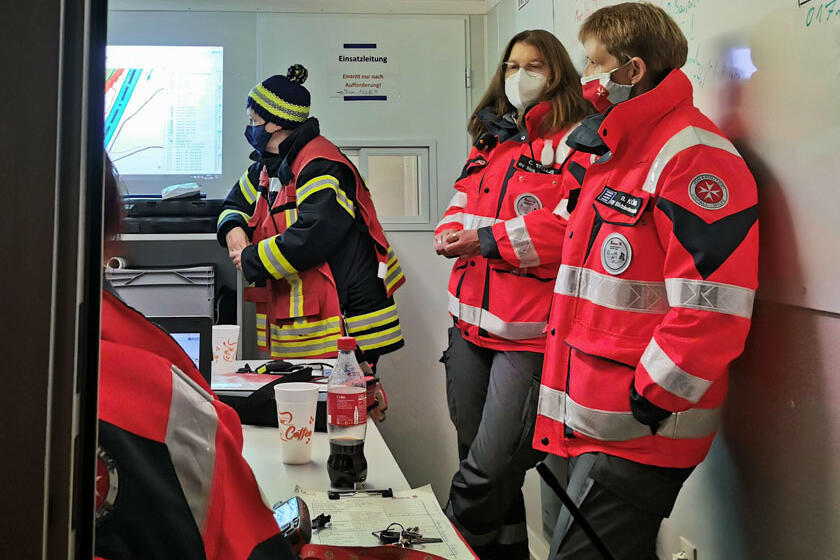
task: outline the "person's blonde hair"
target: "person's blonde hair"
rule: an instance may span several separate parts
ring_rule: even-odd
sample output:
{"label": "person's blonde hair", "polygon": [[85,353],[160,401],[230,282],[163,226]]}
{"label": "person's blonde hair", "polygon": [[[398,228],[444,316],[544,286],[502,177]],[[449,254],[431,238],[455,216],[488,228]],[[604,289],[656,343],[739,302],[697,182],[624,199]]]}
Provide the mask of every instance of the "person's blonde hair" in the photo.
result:
{"label": "person's blonde hair", "polygon": [[550,72],[544,92],[540,99],[550,101],[552,108],[551,114],[544,119],[537,132],[541,137],[562,129],[581,120],[593,112],[591,105],[583,97],[580,84],[580,77],[575,69],[567,52],[560,41],[550,32],[542,30],[525,30],[511,38],[504,50],[501,61],[486,91],[479,102],[468,123],[468,130],[474,142],[485,132],[485,128],[477,116],[480,110],[488,108],[498,117],[515,110],[505,95],[505,64],[514,45],[521,42],[532,46],[539,50]]}
{"label": "person's blonde hair", "polygon": [[578,32],[581,43],[592,37],[603,43],[610,54],[618,58],[620,63],[625,63],[635,56],[644,60],[654,84],[658,84],[672,70],[681,68],[685,64],[688,50],[686,37],[672,18],[661,8],[647,2],[626,2],[602,8],[589,15]]}

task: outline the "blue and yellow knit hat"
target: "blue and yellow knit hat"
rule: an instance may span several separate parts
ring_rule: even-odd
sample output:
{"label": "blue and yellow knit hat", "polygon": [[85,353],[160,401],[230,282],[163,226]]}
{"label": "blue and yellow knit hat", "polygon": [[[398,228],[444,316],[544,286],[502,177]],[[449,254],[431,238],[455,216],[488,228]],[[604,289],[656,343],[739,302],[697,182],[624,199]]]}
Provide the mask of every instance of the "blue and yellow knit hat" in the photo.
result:
{"label": "blue and yellow knit hat", "polygon": [[274,123],[286,129],[295,129],[308,119],[310,108],[310,92],[302,85],[308,77],[308,72],[302,65],[296,64],[290,67],[286,76],[277,75],[269,77],[253,88],[249,93],[246,106],[252,109],[267,121]]}

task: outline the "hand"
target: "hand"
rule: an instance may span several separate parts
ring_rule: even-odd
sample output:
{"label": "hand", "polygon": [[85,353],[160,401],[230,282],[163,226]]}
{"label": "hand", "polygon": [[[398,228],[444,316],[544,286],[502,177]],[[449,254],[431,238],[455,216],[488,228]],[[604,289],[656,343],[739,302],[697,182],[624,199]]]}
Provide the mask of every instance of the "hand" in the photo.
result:
{"label": "hand", "polygon": [[672,413],[655,405],[636,391],[635,385],[631,385],[630,402],[632,414],[637,421],[648,426],[653,436],[658,432],[662,422],[666,420]]}
{"label": "hand", "polygon": [[235,266],[239,271],[242,271],[242,255],[244,249],[240,249],[233,251],[229,251],[229,255]]}
{"label": "hand", "polygon": [[[233,227],[226,235],[226,243],[229,253],[229,258],[237,264],[236,259],[241,259],[241,250],[250,245],[250,241],[244,229],[240,227]],[[237,266],[241,271],[241,263]]]}
{"label": "hand", "polygon": [[455,230],[449,229],[435,236],[434,241],[434,247],[437,254],[450,258],[454,258],[448,254],[446,250],[448,245],[447,238],[455,232]]}
{"label": "hand", "polygon": [[477,230],[471,229],[450,233],[446,240],[445,254],[449,257],[457,257],[468,258],[481,255],[481,249]]}

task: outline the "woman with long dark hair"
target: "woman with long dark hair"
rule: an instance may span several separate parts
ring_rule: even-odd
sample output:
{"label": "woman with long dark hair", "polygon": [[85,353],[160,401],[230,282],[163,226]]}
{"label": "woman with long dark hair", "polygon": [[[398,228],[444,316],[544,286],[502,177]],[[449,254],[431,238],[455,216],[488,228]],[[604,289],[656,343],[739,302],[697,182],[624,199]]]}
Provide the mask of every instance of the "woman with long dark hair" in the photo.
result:
{"label": "woman with long dark hair", "polygon": [[564,141],[576,124],[593,111],[582,95],[579,77],[561,43],[547,30],[523,31],[509,41],[497,71],[467,125],[474,144],[460,178],[455,182],[456,193],[434,235],[437,253],[456,259],[449,282],[449,311],[454,321],[445,358],[449,412],[456,429],[460,464],[452,482],[447,513],[481,558],[529,559],[524,502],[521,489],[526,471],[543,456],[531,448],[538,398],[549,309],[569,214],[573,209],[591,155],[572,151]]}

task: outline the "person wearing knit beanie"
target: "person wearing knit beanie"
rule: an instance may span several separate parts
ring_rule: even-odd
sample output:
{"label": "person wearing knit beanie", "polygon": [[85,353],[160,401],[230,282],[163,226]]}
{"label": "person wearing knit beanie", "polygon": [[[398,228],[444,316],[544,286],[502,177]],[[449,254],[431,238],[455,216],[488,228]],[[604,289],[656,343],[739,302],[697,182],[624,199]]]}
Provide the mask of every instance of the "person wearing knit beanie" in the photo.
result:
{"label": "person wearing knit beanie", "polygon": [[246,139],[257,152],[263,152],[274,134],[281,130],[290,131],[296,129],[308,119],[311,99],[309,92],[303,85],[308,76],[308,71],[302,65],[296,64],[290,67],[286,76],[279,75],[271,76],[255,86],[248,94],[246,106],[251,122],[245,132]]}
{"label": "person wearing knit beanie", "polygon": [[337,336],[343,332],[359,334],[359,351],[363,360],[374,366],[380,356],[401,348],[404,343],[393,293],[406,279],[379,223],[370,193],[356,167],[333,142],[321,135],[319,120],[310,115],[310,94],[303,85],[308,73],[302,65],[293,65],[286,76],[273,76],[256,85],[248,94],[247,113],[250,122],[245,135],[254,150],[249,156],[253,162],[232,187],[222,205],[217,222],[217,239],[234,265],[254,287],[244,295],[257,304],[255,334],[258,349],[274,358],[312,358],[334,356]]}

